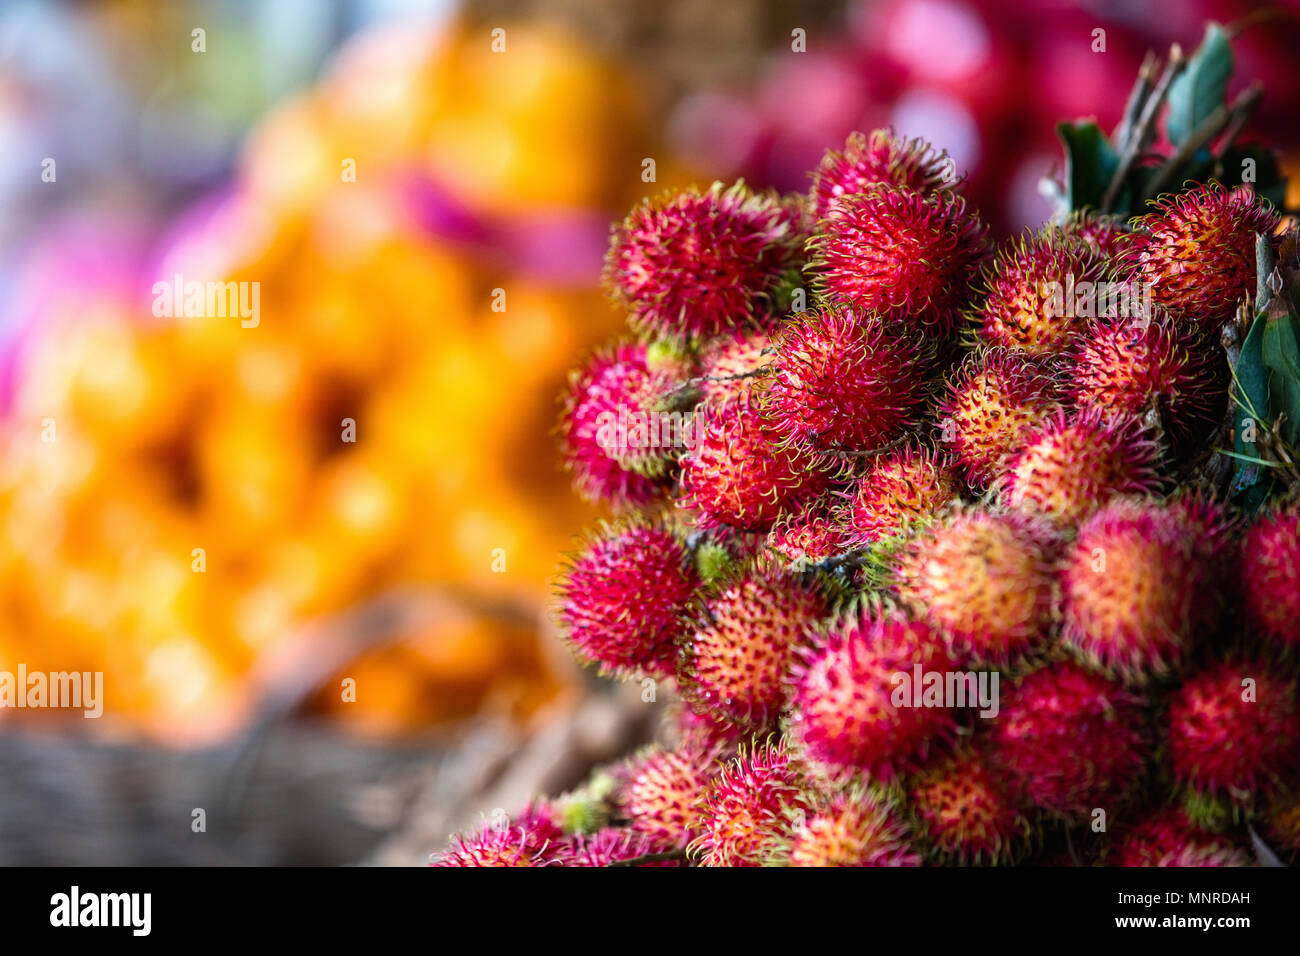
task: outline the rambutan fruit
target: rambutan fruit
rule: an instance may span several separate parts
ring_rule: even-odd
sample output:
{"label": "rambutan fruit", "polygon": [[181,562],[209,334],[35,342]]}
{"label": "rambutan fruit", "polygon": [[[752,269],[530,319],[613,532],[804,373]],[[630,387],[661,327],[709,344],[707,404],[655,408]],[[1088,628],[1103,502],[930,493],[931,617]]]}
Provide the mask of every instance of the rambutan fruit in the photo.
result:
{"label": "rambutan fruit", "polygon": [[864,609],[834,625],[824,639],[802,652],[802,660],[791,672],[795,691],[790,733],[802,756],[828,779],[843,780],[858,774],[888,782],[925,758],[934,743],[946,740],[956,727],[952,710],[923,695],[921,687],[912,685],[918,674],[945,673],[953,668],[940,636],[924,623],[910,621],[897,614],[880,614]]}
{"label": "rambutan fruit", "polygon": [[1149,816],[1124,832],[1113,849],[1106,856],[1107,865],[1118,867],[1221,866],[1248,866],[1253,862],[1249,855],[1231,840],[1221,835],[1205,832],[1193,826],[1180,809],[1164,809]]}
{"label": "rambutan fruit", "polygon": [[1093,310],[1078,307],[1078,302],[1090,303],[1087,290],[1107,277],[1107,262],[1103,256],[1082,239],[1050,225],[1041,232],[1009,242],[987,268],[972,318],[981,337],[988,343],[1026,351],[1037,356],[1062,350],[1087,322]]}
{"label": "rambutan fruit", "polygon": [[939,414],[942,441],[963,469],[969,482],[977,488],[984,487],[1002,472],[1007,459],[1017,453],[1049,416],[1060,408],[1060,389],[1046,364],[1019,350],[994,348],[967,356],[952,378],[940,406]]}
{"label": "rambutan fruit", "polygon": [[1067,234],[1081,239],[1107,260],[1113,260],[1122,252],[1123,237],[1127,232],[1124,222],[1118,216],[1098,214],[1090,210],[1074,212],[1062,225],[1062,230]]}
{"label": "rambutan fruit", "polygon": [[840,510],[840,521],[851,545],[868,546],[880,540],[905,533],[915,524],[929,520],[960,495],[960,483],[945,457],[926,447],[907,445],[871,459],[866,471],[849,489]]}
{"label": "rambutan fruit", "polygon": [[779,713],[786,699],[786,677],[797,650],[811,639],[813,631],[830,612],[825,595],[792,573],[770,562],[757,562],[740,570],[703,600],[698,624],[684,642],[677,672],[683,695],[699,710],[706,710],[742,725],[762,729]]}
{"label": "rambutan fruit", "polygon": [[708,785],[700,804],[700,818],[703,822],[702,833],[690,844],[689,853],[704,866],[761,866],[771,862],[776,848],[790,837],[791,819],[798,811],[811,812],[811,806],[804,782],[791,762],[783,741],[770,740],[741,751]]}
{"label": "rambutan fruit", "polygon": [[563,834],[549,809],[539,804],[532,804],[516,820],[503,817],[485,822],[476,830],[453,838],[447,850],[432,857],[430,865],[436,867],[516,867],[552,865],[563,860]]}
{"label": "rambutan fruit", "polygon": [[968,745],[924,768],[907,785],[907,804],[916,821],[920,836],[932,856],[941,863],[963,865],[1003,865],[1014,862],[1029,849],[1033,829],[1022,808],[1021,802],[998,774],[994,773],[978,746]]}
{"label": "rambutan fruit", "polygon": [[700,583],[685,546],[671,531],[641,518],[606,527],[592,539],[563,572],[559,584],[558,623],[578,657],[616,675],[671,675],[675,668],[676,644],[684,629],[684,612]]}
{"label": "rambutan fruit", "polygon": [[1140,699],[1105,677],[1089,673],[1070,661],[1059,661],[1026,675],[1012,685],[989,729],[992,761],[1033,805],[1050,812],[1079,818],[1098,806],[1108,808],[1125,798],[1139,781],[1149,751]]}
{"label": "rambutan fruit", "polygon": [[665,484],[661,477],[639,473],[629,465],[637,450],[628,447],[626,432],[620,425],[634,413],[646,411],[645,403],[653,379],[647,368],[645,345],[624,343],[595,353],[583,368],[572,375],[564,397],[558,431],[561,439],[564,465],[571,472],[574,487],[580,496],[591,502],[607,502],[618,506],[643,505],[662,495]]}
{"label": "rambutan fruit", "polygon": [[629,310],[632,326],[649,334],[680,339],[707,339],[735,326],[755,322],[784,273],[797,265],[797,233],[789,209],[773,196],[752,193],[742,182],[727,188],[717,182],[706,192],[690,189],[640,203],[614,231],[603,274],[606,289],[616,302]]}
{"label": "rambutan fruit", "polygon": [[1012,508],[1042,514],[1067,523],[1077,523],[1118,494],[1148,494],[1158,489],[1160,481],[1156,468],[1160,450],[1139,420],[1129,416],[1110,416],[1104,409],[1088,408],[1069,419],[1062,411],[1051,416],[1010,463],[1004,476],[1003,497]]}
{"label": "rambutan fruit", "polygon": [[764,385],[764,377],[773,360],[770,332],[764,329],[749,329],[741,328],[720,336],[704,348],[700,361],[700,387],[703,400],[715,404],[730,400],[743,401],[750,398],[755,387]]}
{"label": "rambutan fruit", "polygon": [[1221,422],[1226,405],[1229,369],[1221,346],[1190,324],[1178,323],[1164,313],[1140,319],[1123,317],[1104,319],[1092,325],[1078,341],[1071,355],[1069,377],[1071,398],[1078,407],[1099,407],[1109,412],[1138,416],[1155,407],[1171,447],[1179,453],[1191,450]]}
{"label": "rambutan fruit", "polygon": [[881,447],[916,424],[926,395],[926,377],[933,360],[934,347],[918,336],[889,331],[881,320],[841,308],[819,308],[796,317],[784,327],[775,344],[773,381],[761,400],[764,412],[775,431],[806,452],[870,450]]}
{"label": "rambutan fruit", "polygon": [[850,134],[842,151],[828,150],[812,174],[813,180],[809,195],[811,217],[818,220],[834,214],[836,206],[842,198],[860,193],[873,184],[889,184],[908,187],[924,195],[956,186],[955,163],[944,153],[937,153],[931,145],[920,139],[900,139],[887,129],[877,129],[868,134],[856,131]]}
{"label": "rambutan fruit", "polygon": [[675,749],[694,750],[709,752],[734,751],[746,736],[745,732],[734,723],[711,713],[699,713],[686,702],[680,701],[673,707],[673,716],[668,725],[669,735],[676,743]]}
{"label": "rambutan fruit", "polygon": [[615,803],[621,814],[627,818],[631,829],[645,836],[659,849],[685,848],[700,831],[703,823],[699,815],[698,804],[706,788],[721,767],[716,746],[689,741],[672,750],[654,747],[633,759],[624,771],[615,796]]}
{"label": "rambutan fruit", "polygon": [[[665,851],[657,848],[650,839],[643,834],[627,828],[607,827],[589,835],[578,834],[569,840],[563,851],[561,861],[563,865],[574,867],[607,867],[616,862],[626,862]],[[632,865],[660,867],[675,867],[683,865],[681,860],[654,860]]]}
{"label": "rambutan fruit", "polygon": [[803,813],[795,822],[788,846],[780,855],[780,861],[796,867],[886,867],[919,866],[921,862],[919,855],[908,842],[908,830],[889,804],[864,787],[850,786],[847,791],[821,803],[812,814]]}
{"label": "rambutan fruit", "polygon": [[825,301],[883,317],[891,328],[911,332],[922,330],[943,336],[953,329],[966,303],[970,282],[979,270],[987,251],[987,228],[956,193],[947,190],[925,194],[909,187],[874,183],[862,192],[839,199],[834,216],[822,222],[820,232],[807,243],[811,258],[807,268],[814,277],[815,287]]}
{"label": "rambutan fruit", "polygon": [[822,562],[846,551],[849,545],[837,499],[827,493],[816,498],[810,499],[780,518],[769,533],[767,541],[769,547],[797,569]]}
{"label": "rambutan fruit", "polygon": [[1216,337],[1242,297],[1254,295],[1256,288],[1256,233],[1271,234],[1279,223],[1279,213],[1265,201],[1261,201],[1248,184],[1228,190],[1214,181],[1152,201],[1153,211],[1132,220],[1133,230],[1124,240],[1121,262],[1135,280],[1149,286],[1152,301],[1172,313],[1177,320],[1197,326]]}
{"label": "rambutan fruit", "polygon": [[1179,671],[1198,638],[1216,625],[1221,602],[1218,567],[1204,561],[1197,529],[1180,509],[1144,500],[1116,499],[1081,524],[1077,538],[1065,560],[1062,642],[1090,665],[1118,676],[1127,683],[1141,685]]}
{"label": "rambutan fruit", "polygon": [[1300,703],[1296,679],[1260,658],[1236,658],[1216,663],[1188,678],[1170,699],[1167,717],[1167,757],[1176,779],[1197,793],[1224,796],[1239,804],[1249,803],[1254,797],[1286,789],[1300,767]]}
{"label": "rambutan fruit", "polygon": [[1241,542],[1240,563],[1240,592],[1249,624],[1259,634],[1284,648],[1300,648],[1300,507],[1294,505],[1262,514],[1246,532]]}
{"label": "rambutan fruit", "polygon": [[680,462],[680,506],[697,513],[698,526],[706,529],[724,526],[743,532],[766,533],[780,516],[801,499],[817,495],[827,486],[828,476],[824,466],[811,455],[781,441],[753,402],[733,401],[707,407],[697,431],[695,445],[684,454]]}
{"label": "rambutan fruit", "polygon": [[1058,615],[1060,590],[1056,563],[1058,543],[1054,528],[1043,520],[1020,514],[966,509],[928,527],[899,555],[896,579],[899,596],[943,635],[956,661],[999,667],[1018,665],[1040,654],[1049,640],[1051,625]]}

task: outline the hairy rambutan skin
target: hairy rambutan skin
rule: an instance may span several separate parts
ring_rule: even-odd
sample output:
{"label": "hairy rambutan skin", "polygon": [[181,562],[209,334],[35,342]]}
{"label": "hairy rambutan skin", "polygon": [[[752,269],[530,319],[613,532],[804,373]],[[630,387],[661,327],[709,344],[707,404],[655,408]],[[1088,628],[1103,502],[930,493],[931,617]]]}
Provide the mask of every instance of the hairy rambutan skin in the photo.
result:
{"label": "hairy rambutan skin", "polygon": [[1300,703],[1296,679],[1259,658],[1246,658],[1222,661],[1187,679],[1171,698],[1167,718],[1167,747],[1169,764],[1177,780],[1198,793],[1227,797],[1238,803],[1248,803],[1255,797],[1285,789],[1300,770]]}
{"label": "hairy rambutan skin", "polygon": [[1241,298],[1254,294],[1256,287],[1255,234],[1271,234],[1279,223],[1279,214],[1268,203],[1257,198],[1251,186],[1243,185],[1229,190],[1214,182],[1152,201],[1153,211],[1133,220],[1133,230],[1124,240],[1121,265],[1131,271],[1136,280],[1150,285],[1152,302],[1169,310],[1176,318],[1216,335]]}
{"label": "hairy rambutan skin", "polygon": [[[656,846],[647,836],[631,829],[615,827],[607,827],[589,835],[576,835],[567,843],[560,861],[564,866],[577,867],[607,867],[614,863],[629,861],[664,851]],[[683,865],[681,861],[669,859],[644,862],[633,865],[660,867],[675,867]]]}
{"label": "hairy rambutan skin", "polygon": [[549,809],[543,805],[533,803],[516,819],[502,818],[486,822],[475,831],[454,837],[447,850],[431,858],[430,867],[510,867],[547,866],[562,862],[565,856],[563,834]]}
{"label": "hairy rambutan skin", "polygon": [[801,811],[806,815],[812,809],[803,780],[792,764],[783,741],[768,741],[743,750],[738,759],[731,761],[709,784],[700,803],[700,817],[704,822],[703,832],[691,843],[688,852],[704,866],[759,866],[771,863],[775,848],[789,837],[792,817]]}
{"label": "hairy rambutan skin", "polygon": [[735,329],[715,339],[703,350],[700,363],[700,387],[703,400],[716,405],[726,401],[746,401],[752,398],[754,389],[765,385],[768,377],[766,373],[773,361],[771,334],[767,329]]}
{"label": "hairy rambutan skin", "polygon": [[1127,831],[1106,858],[1107,865],[1118,867],[1224,866],[1249,866],[1253,861],[1244,850],[1225,837],[1198,830],[1179,809],[1165,809],[1149,816]]}
{"label": "hairy rambutan skin", "polygon": [[1240,591],[1248,621],[1255,631],[1285,649],[1300,647],[1300,507],[1293,506],[1263,514],[1246,532],[1241,543],[1240,560]]}
{"label": "hairy rambutan skin", "polygon": [[1004,865],[1015,861],[1029,849],[1032,829],[1019,800],[998,774],[993,772],[979,748],[969,745],[923,769],[908,784],[907,803],[930,853],[939,863],[962,865]]}
{"label": "hairy rambutan skin", "polygon": [[675,671],[676,645],[685,627],[684,615],[700,581],[684,545],[671,531],[641,518],[607,527],[589,542],[564,571],[559,582],[558,623],[578,657],[618,676],[646,675],[667,676]]}
{"label": "hairy rambutan skin", "polygon": [[1087,672],[1072,662],[1058,661],[1019,679],[1004,696],[999,716],[990,723],[991,758],[1017,789],[1034,805],[1050,813],[1080,817],[1096,807],[1110,807],[1125,798],[1138,781],[1149,751],[1140,699],[1105,677]]}
{"label": "hairy rambutan skin", "polygon": [[1001,473],[1008,458],[1016,453],[1043,423],[1060,408],[1061,390],[1048,365],[1021,351],[998,347],[969,355],[949,382],[939,408],[942,439],[973,486],[981,489]]}
{"label": "hairy rambutan skin", "polygon": [[849,488],[841,509],[840,520],[850,543],[856,546],[868,546],[880,540],[908,532],[915,525],[931,519],[960,495],[960,481],[944,456],[927,447],[907,445],[871,459],[866,472]]}
{"label": "hairy rambutan skin", "polygon": [[1061,411],[1051,416],[1011,462],[1004,477],[1003,498],[1010,507],[1047,516],[1065,523],[1078,523],[1118,494],[1147,494],[1159,489],[1159,449],[1138,418],[1109,415],[1102,409],[1088,408],[1069,418]]}
{"label": "hairy rambutan skin", "polygon": [[825,596],[816,586],[806,585],[798,576],[772,563],[759,562],[736,573],[705,600],[694,631],[683,644],[678,673],[683,695],[697,707],[741,725],[762,729],[777,716],[787,697],[786,677],[797,650],[811,640],[814,630],[831,611]]}
{"label": "hairy rambutan skin", "polygon": [[571,472],[574,488],[585,500],[623,506],[645,505],[664,493],[663,479],[639,473],[628,465],[628,449],[619,447],[621,437],[616,426],[622,411],[624,418],[633,412],[645,410],[645,400],[652,386],[652,377],[647,367],[645,346],[637,343],[622,343],[610,348],[596,352],[583,368],[571,375],[567,391],[563,397],[559,428],[565,468]]}
{"label": "hairy rambutan skin", "polygon": [[1221,607],[1220,569],[1205,560],[1202,525],[1189,518],[1186,509],[1143,500],[1116,499],[1083,522],[1064,568],[1063,643],[1086,662],[1137,686],[1169,676],[1180,668],[1199,637],[1216,626]]}
{"label": "hairy rambutan skin", "polygon": [[953,330],[965,305],[968,287],[987,254],[987,228],[956,193],[946,191],[925,194],[904,186],[873,184],[860,193],[840,198],[834,216],[822,222],[820,232],[807,243],[815,287],[825,301],[883,317],[891,328],[943,335]]}
{"label": "hairy rambutan skin", "polygon": [[1059,615],[1060,587],[1057,567],[1058,537],[1053,526],[1040,519],[1022,514],[965,510],[927,528],[900,554],[896,578],[899,596],[943,635],[955,660],[961,662],[1000,667],[1018,666],[1042,653],[1048,642],[1052,625]]}
{"label": "hairy rambutan skin", "polygon": [[706,339],[737,325],[754,322],[785,272],[797,265],[797,229],[790,210],[773,196],[752,193],[742,182],[727,188],[717,182],[706,192],[690,189],[642,202],[614,230],[603,276],[606,289],[616,302],[629,310],[632,326],[649,334],[684,339]]}
{"label": "hairy rambutan skin", "polygon": [[689,741],[672,750],[655,747],[633,759],[624,772],[624,779],[615,796],[619,811],[628,818],[631,829],[645,836],[660,850],[683,849],[698,835],[703,825],[697,806],[706,788],[721,768],[718,746]]}
{"label": "hairy rambutan skin", "polygon": [[1061,227],[1066,234],[1081,239],[1105,259],[1114,260],[1121,253],[1127,231],[1124,222],[1117,216],[1096,214],[1090,210],[1074,212]]}
{"label": "hairy rambutan skin", "polygon": [[1143,318],[1116,317],[1095,322],[1077,342],[1070,360],[1070,397],[1077,407],[1099,407],[1113,413],[1141,416],[1147,409],[1156,408],[1171,446],[1177,451],[1189,451],[1218,425],[1226,408],[1229,372],[1222,347],[1194,326],[1176,322],[1165,313]]}
{"label": "hairy rambutan skin", "polygon": [[781,856],[788,865],[798,867],[907,867],[922,865],[920,856],[908,842],[907,828],[888,804],[862,787],[850,787],[846,792],[838,795],[818,807],[815,813],[796,821],[788,848]]}
{"label": "hairy rambutan skin", "polygon": [[947,741],[956,726],[952,710],[942,706],[916,706],[909,687],[917,666],[923,673],[952,671],[952,662],[939,635],[924,623],[909,621],[898,615],[877,615],[864,610],[832,627],[823,640],[802,652],[803,660],[791,670],[795,693],[789,732],[802,757],[830,780],[845,780],[857,775],[888,782],[925,759],[933,743]]}
{"label": "hairy rambutan skin", "polygon": [[849,546],[848,536],[843,525],[839,500],[828,493],[807,501],[780,518],[768,534],[767,545],[796,569],[819,563],[844,552]]}
{"label": "hairy rambutan skin", "polygon": [[804,451],[869,450],[882,446],[917,424],[927,392],[926,375],[933,362],[934,346],[919,335],[905,335],[887,327],[882,320],[844,308],[818,308],[796,317],[783,328],[775,343],[773,381],[762,398],[764,413],[775,431]]}
{"label": "hairy rambutan skin", "polygon": [[782,441],[752,402],[734,401],[707,408],[694,445],[681,459],[679,506],[697,513],[698,526],[707,529],[724,526],[743,532],[766,533],[784,512],[801,499],[818,495],[827,486],[828,476],[824,465],[813,456]]}
{"label": "hairy rambutan skin", "polygon": [[972,319],[985,342],[1040,355],[1060,351],[1088,321],[1086,314],[1081,316],[1071,299],[1077,297],[1079,284],[1104,281],[1108,274],[1106,259],[1085,241],[1054,226],[1049,226],[1042,232],[1010,242],[987,268]]}
{"label": "hairy rambutan skin", "polygon": [[857,131],[850,134],[842,151],[828,149],[814,172],[809,197],[812,218],[819,220],[835,214],[837,205],[844,197],[858,194],[875,184],[890,184],[912,188],[923,195],[958,186],[954,162],[944,153],[937,153],[931,145],[921,139],[899,139],[888,129],[877,129],[867,134]]}

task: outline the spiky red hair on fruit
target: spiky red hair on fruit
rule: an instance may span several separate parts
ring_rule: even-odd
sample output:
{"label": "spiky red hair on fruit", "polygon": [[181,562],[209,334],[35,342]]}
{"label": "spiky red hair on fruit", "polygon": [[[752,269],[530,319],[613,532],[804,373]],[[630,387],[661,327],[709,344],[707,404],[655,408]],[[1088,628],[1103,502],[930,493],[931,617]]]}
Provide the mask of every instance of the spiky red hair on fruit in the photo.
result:
{"label": "spiky red hair on fruit", "polygon": [[704,193],[692,188],[641,203],[614,231],[604,270],[605,287],[616,302],[627,309],[634,327],[654,335],[682,339],[707,339],[735,326],[756,322],[772,308],[771,296],[785,273],[797,264],[798,227],[789,208],[774,197],[751,192],[742,182],[728,188],[717,182]]}
{"label": "spiky red hair on fruit", "polygon": [[671,530],[642,518],[607,526],[588,541],[563,572],[559,584],[558,625],[579,657],[617,675],[671,675],[675,668],[677,642],[684,629],[684,614],[700,582],[684,545]]}
{"label": "spiky red hair on fruit", "polygon": [[876,184],[838,201],[836,215],[822,223],[822,231],[809,241],[810,260],[808,269],[825,302],[847,305],[862,313],[882,316],[890,327],[906,332],[924,331],[942,336],[953,329],[967,301],[968,287],[986,255],[987,228],[958,195],[948,190],[926,195],[903,185]]}
{"label": "spiky red hair on fruit", "polygon": [[889,184],[908,187],[922,194],[953,188],[958,184],[954,161],[945,153],[940,153],[922,139],[900,139],[887,129],[877,129],[868,134],[857,132],[850,134],[842,151],[828,149],[814,172],[810,195],[811,214],[815,221],[835,214],[837,206],[844,197],[859,194],[873,184]]}
{"label": "spiky red hair on fruit", "polygon": [[961,486],[945,457],[924,446],[906,445],[870,460],[865,473],[852,484],[846,493],[839,517],[849,541],[856,546],[869,546],[879,541],[902,534],[931,519],[960,495]]}

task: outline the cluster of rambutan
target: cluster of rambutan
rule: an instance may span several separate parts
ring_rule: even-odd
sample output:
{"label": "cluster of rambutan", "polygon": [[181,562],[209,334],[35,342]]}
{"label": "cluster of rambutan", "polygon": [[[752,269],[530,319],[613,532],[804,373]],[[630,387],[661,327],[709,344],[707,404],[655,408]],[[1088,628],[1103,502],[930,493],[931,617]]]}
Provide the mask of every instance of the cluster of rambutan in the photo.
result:
{"label": "cluster of rambutan", "polygon": [[1294,789],[1300,773],[1300,510],[1285,505],[1248,517],[1199,485],[1195,463],[1210,453],[1228,408],[1230,372],[1218,333],[1255,289],[1255,237],[1275,233],[1280,217],[1246,186],[1192,185],[1129,222],[1082,213],[995,248],[944,154],[881,129],[826,154],[806,195],[774,196],[722,184],[644,202],[614,229],[604,280],[635,334],[593,355],[570,382],[560,433],[576,491],[618,512],[574,553],[559,581],[558,622],[578,657],[617,677],[656,681],[659,697],[676,695],[675,733],[576,793],[459,838],[438,860],[445,865],[888,865],[1095,862],[1118,865],[1233,865],[1253,862],[1252,836],[1285,857],[1300,848]]}

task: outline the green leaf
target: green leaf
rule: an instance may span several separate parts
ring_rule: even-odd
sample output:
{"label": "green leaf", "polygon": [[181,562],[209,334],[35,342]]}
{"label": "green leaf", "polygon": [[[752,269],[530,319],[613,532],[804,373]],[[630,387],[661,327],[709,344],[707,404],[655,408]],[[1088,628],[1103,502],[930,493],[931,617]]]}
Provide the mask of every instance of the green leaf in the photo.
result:
{"label": "green leaf", "polygon": [[1247,459],[1260,457],[1255,443],[1243,441],[1246,422],[1252,419],[1257,430],[1268,427],[1263,418],[1269,407],[1269,374],[1262,357],[1262,343],[1266,321],[1261,311],[1256,315],[1244,340],[1234,374],[1231,395],[1236,405],[1234,454],[1239,463],[1232,482],[1233,497],[1240,497],[1244,506],[1250,509],[1258,507],[1267,496],[1271,479]]}
{"label": "green leaf", "polygon": [[[1089,207],[1098,210],[1109,183],[1119,164],[1119,156],[1094,120],[1058,123],[1057,132],[1065,148],[1066,156],[1065,172],[1066,200],[1071,211]],[[1127,205],[1127,186],[1115,206],[1122,207]]]}
{"label": "green leaf", "polygon": [[1269,370],[1269,402],[1270,416],[1275,422],[1281,415],[1280,435],[1288,445],[1295,446],[1300,438],[1300,341],[1297,337],[1297,318],[1289,303],[1278,303],[1284,306],[1281,314],[1267,316],[1261,344],[1261,355],[1264,366]]}
{"label": "green leaf", "polygon": [[1167,136],[1175,146],[1182,146],[1190,137],[1192,132],[1217,108],[1225,103],[1228,82],[1233,70],[1233,57],[1227,34],[1218,23],[1208,23],[1202,43],[1189,60],[1185,69],[1170,85],[1168,96],[1169,110],[1166,123]]}

